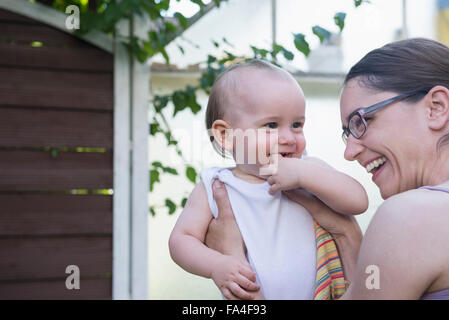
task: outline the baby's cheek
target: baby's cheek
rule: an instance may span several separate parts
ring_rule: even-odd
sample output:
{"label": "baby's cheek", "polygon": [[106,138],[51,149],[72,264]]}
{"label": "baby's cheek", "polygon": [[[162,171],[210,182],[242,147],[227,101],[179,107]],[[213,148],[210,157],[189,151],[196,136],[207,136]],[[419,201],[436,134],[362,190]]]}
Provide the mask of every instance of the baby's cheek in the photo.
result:
{"label": "baby's cheek", "polygon": [[303,134],[299,136],[298,136],[296,140],[296,149],[298,154],[302,154],[304,151],[306,147],[306,141],[304,136]]}
{"label": "baby's cheek", "polygon": [[277,146],[273,138],[270,139],[270,134],[265,134],[267,135],[262,135],[258,136],[256,152],[257,154],[257,163],[261,165],[265,165],[269,163],[269,154],[271,153],[275,153],[276,149],[275,145]]}

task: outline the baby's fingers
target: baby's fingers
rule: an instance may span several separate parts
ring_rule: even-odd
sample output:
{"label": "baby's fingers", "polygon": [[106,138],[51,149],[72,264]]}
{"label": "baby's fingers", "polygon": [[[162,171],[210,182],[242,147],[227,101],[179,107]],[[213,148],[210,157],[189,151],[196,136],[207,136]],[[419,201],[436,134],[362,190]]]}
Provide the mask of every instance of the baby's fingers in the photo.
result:
{"label": "baby's fingers", "polygon": [[252,270],[251,266],[247,263],[240,269],[239,273],[245,277],[245,278],[250,280],[251,281],[255,283],[256,281],[256,275],[254,271]]}
{"label": "baby's fingers", "polygon": [[256,291],[260,289],[259,285],[256,283],[250,280],[244,276],[240,274],[239,274],[236,279],[236,283],[241,287],[246,290],[251,291]]}
{"label": "baby's fingers", "polygon": [[239,299],[248,300],[254,300],[254,295],[249,293],[240,287],[236,282],[232,282],[229,286],[229,289],[233,295]]}
{"label": "baby's fingers", "polygon": [[224,287],[221,291],[224,297],[229,300],[239,300],[239,298],[234,295],[228,288]]}
{"label": "baby's fingers", "polygon": [[281,190],[281,185],[277,183],[273,183],[275,184],[272,184],[269,190],[269,193],[272,195],[276,193],[277,191]]}

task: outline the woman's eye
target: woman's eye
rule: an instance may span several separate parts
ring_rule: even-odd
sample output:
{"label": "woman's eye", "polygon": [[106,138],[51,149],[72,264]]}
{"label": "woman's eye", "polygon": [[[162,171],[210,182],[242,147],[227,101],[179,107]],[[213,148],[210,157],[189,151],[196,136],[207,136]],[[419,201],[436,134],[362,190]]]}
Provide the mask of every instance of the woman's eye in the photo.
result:
{"label": "woman's eye", "polygon": [[303,123],[301,122],[295,122],[292,124],[292,128],[301,128],[303,127]]}
{"label": "woman's eye", "polygon": [[264,125],[265,126],[271,128],[269,129],[273,129],[277,128],[277,123],[275,122],[270,122]]}

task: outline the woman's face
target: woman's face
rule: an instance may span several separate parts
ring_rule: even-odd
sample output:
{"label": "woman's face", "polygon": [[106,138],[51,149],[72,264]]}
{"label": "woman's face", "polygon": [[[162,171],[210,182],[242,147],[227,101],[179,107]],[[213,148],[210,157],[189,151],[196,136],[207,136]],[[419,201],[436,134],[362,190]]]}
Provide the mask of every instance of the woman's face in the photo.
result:
{"label": "woman's face", "polygon": [[[385,199],[395,194],[421,186],[422,164],[417,156],[418,149],[422,149],[424,145],[421,140],[420,134],[425,127],[420,118],[419,113],[422,108],[417,108],[414,104],[403,101],[397,101],[371,114],[365,116],[367,127],[364,135],[359,140],[350,135],[349,136],[344,154],[345,159],[349,161],[357,160],[372,176],[372,180],[380,190],[381,196]],[[356,78],[349,81],[345,86],[342,92],[340,103],[341,119],[343,126],[347,127],[349,114],[357,109],[367,107],[398,95],[394,92],[381,92],[372,90],[360,85]]]}

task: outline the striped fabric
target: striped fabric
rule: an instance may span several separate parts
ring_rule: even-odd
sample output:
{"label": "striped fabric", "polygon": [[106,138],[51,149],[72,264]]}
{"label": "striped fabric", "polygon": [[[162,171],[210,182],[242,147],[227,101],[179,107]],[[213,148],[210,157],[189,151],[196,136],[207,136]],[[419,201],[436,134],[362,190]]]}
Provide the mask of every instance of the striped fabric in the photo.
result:
{"label": "striped fabric", "polygon": [[335,242],[330,233],[328,232],[314,221],[317,249],[317,266],[316,285],[314,297],[315,300],[333,300],[338,299],[345,293],[345,281],[343,273],[342,265],[340,260]]}

